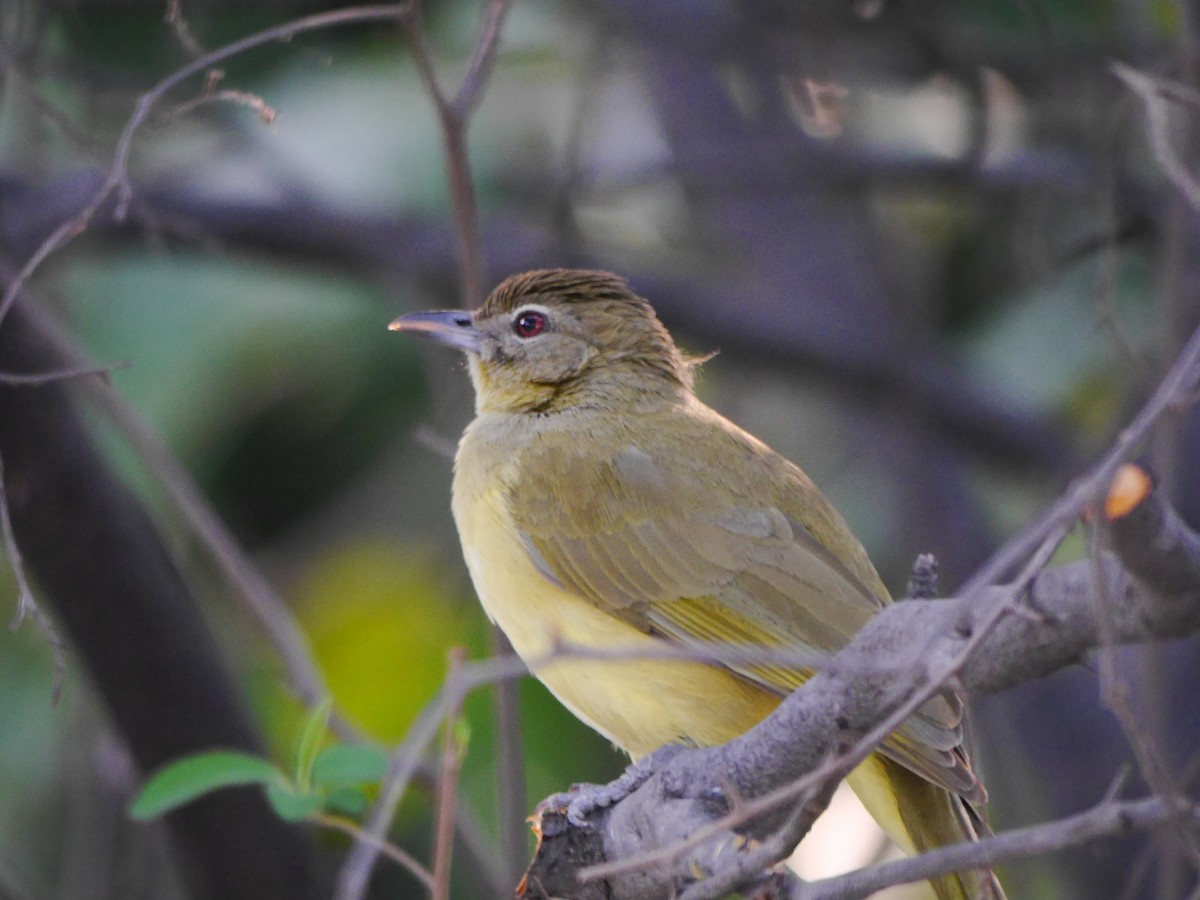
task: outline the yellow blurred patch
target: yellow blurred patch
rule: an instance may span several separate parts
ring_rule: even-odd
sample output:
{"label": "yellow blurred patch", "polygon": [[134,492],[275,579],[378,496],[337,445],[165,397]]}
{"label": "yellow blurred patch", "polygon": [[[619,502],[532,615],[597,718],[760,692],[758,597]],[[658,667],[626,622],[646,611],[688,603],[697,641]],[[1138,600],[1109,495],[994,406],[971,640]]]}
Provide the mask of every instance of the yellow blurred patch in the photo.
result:
{"label": "yellow blurred patch", "polygon": [[460,595],[445,574],[445,562],[428,550],[377,539],[339,546],[313,561],[307,574],[293,589],[296,611],[339,708],[370,735],[387,743],[400,739],[422,708],[433,698],[446,676],[449,650],[454,645],[466,646],[470,656],[477,657],[486,643],[483,623],[470,598]]}

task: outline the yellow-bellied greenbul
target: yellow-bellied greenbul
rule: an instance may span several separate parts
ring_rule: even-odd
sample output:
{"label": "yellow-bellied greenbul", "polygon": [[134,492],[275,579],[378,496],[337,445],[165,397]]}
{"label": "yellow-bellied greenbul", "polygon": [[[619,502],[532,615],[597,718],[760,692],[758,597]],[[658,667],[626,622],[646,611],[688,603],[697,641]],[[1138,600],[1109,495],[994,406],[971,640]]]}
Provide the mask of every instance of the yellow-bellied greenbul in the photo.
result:
{"label": "yellow-bellied greenbul", "polygon": [[[510,277],[477,310],[415,313],[392,322],[393,330],[421,334],[466,353],[476,394],[476,416],[463,435],[454,465],[453,511],[474,585],[485,609],[526,661],[546,656],[558,642],[627,650],[667,643],[699,647],[712,641],[836,652],[889,598],[862,547],[831,504],[800,469],[699,401],[692,389],[694,365],[680,352],[650,306],[617,276],[595,271],[541,270]],[[725,742],[756,724],[812,673],[778,665],[651,659],[602,660],[559,657],[533,672],[579,718],[637,758],[673,741],[705,746]],[[930,701],[847,778],[883,829],[909,853],[976,837],[973,803],[984,795],[961,744],[961,704],[951,697]],[[990,872],[946,876],[931,883],[939,899],[1003,897]]]}

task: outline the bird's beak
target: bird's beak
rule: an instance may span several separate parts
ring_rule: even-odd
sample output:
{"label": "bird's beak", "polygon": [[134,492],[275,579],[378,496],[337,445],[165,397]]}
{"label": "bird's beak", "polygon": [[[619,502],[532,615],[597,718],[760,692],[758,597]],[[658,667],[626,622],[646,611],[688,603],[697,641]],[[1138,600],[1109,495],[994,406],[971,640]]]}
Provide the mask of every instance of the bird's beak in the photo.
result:
{"label": "bird's beak", "polygon": [[470,313],[464,310],[442,310],[411,313],[396,319],[389,324],[389,330],[410,333],[423,336],[459,350],[474,353],[479,353],[483,335],[473,325]]}

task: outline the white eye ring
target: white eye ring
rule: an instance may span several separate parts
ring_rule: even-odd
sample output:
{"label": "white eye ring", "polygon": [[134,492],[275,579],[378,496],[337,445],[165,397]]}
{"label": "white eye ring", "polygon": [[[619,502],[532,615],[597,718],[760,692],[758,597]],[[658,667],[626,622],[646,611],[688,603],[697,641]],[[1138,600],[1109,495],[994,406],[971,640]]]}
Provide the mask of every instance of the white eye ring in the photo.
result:
{"label": "white eye ring", "polygon": [[549,318],[545,312],[536,308],[526,308],[518,311],[514,316],[512,321],[513,329],[517,336],[523,339],[529,339],[545,332],[549,325]]}

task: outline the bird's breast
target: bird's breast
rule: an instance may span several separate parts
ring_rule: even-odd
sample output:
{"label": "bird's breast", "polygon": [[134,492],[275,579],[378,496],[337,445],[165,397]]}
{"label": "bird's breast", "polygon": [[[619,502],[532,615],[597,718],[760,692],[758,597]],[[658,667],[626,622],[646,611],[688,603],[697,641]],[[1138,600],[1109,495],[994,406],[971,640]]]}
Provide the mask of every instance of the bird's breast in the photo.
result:
{"label": "bird's breast", "polygon": [[453,509],[466,562],[477,594],[489,618],[499,626],[534,673],[576,716],[637,758],[668,742],[681,741],[703,745],[724,742],[751,727],[777,705],[778,698],[721,668],[698,662],[648,658],[663,651],[664,643],[547,579],[532,563],[504,501],[503,466],[475,467],[460,454],[454,485]]}

